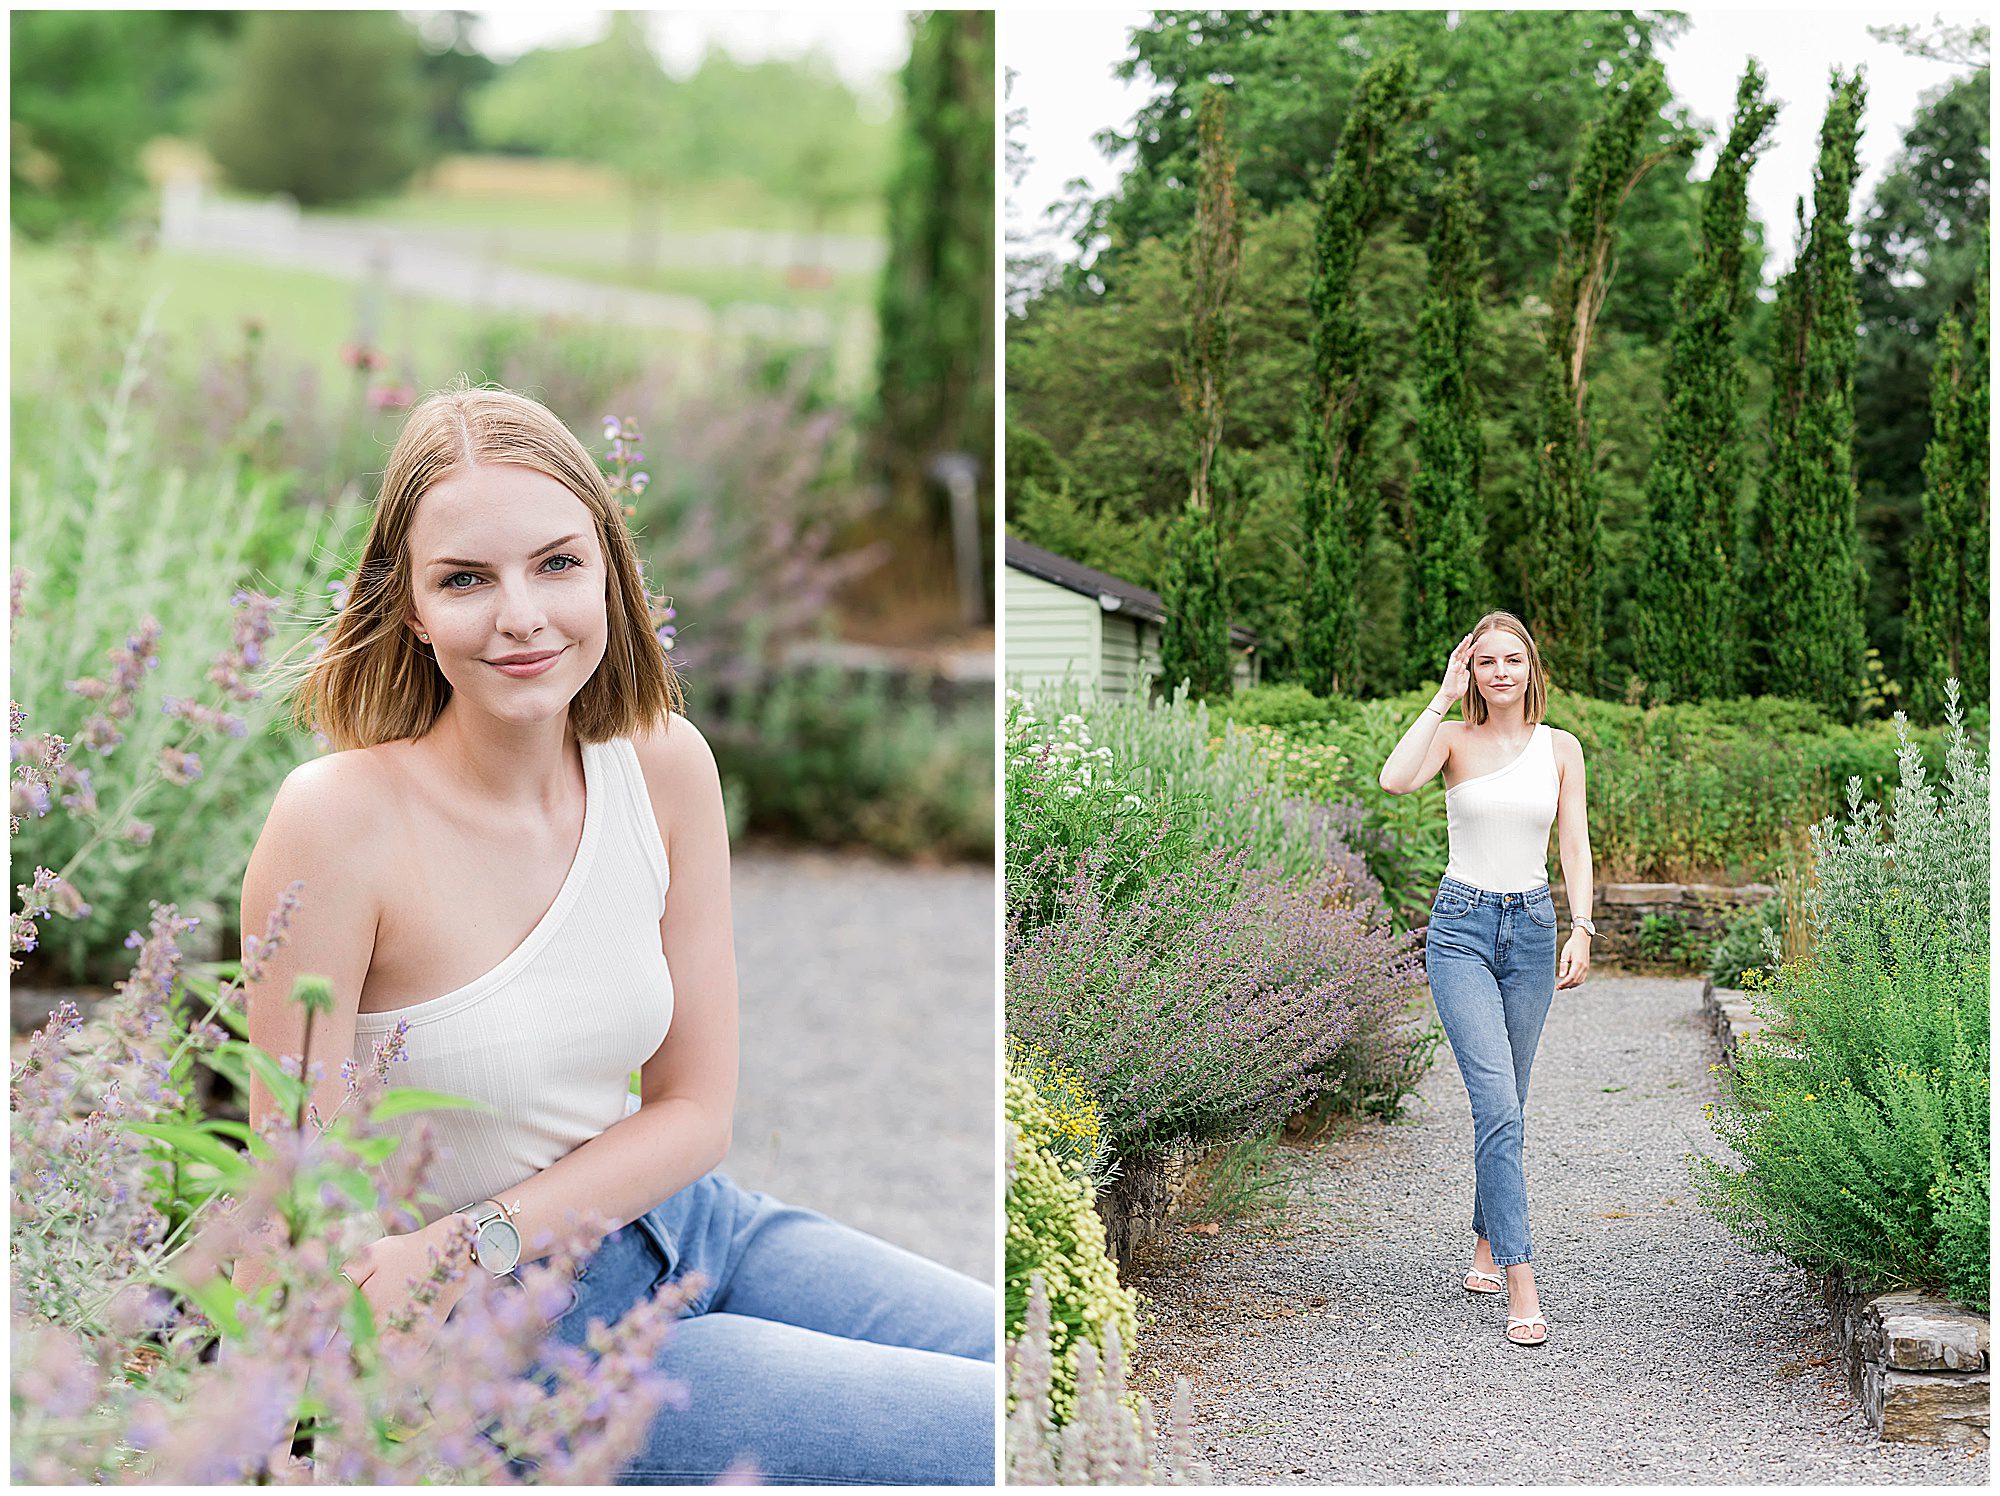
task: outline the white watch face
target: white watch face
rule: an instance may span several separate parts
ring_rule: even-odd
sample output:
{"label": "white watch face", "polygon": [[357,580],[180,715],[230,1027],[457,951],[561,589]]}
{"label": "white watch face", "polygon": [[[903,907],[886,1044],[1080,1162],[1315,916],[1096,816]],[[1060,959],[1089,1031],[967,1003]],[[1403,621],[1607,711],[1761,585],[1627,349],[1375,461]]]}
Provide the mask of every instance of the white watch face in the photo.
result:
{"label": "white watch face", "polygon": [[507,1220],[496,1217],[480,1227],[473,1246],[473,1255],[478,1263],[496,1275],[511,1271],[519,1261],[520,1240],[517,1230]]}

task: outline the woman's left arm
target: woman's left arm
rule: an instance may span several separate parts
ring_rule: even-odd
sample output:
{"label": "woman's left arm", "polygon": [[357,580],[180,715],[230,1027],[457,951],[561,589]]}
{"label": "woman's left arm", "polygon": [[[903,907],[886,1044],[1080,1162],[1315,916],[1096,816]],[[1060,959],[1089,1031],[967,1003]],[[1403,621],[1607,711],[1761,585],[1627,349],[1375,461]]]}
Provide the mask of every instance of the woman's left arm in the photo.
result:
{"label": "woman's left arm", "polygon": [[691,722],[676,714],[665,730],[634,739],[669,860],[670,884],[660,931],[673,983],[674,1009],[668,1036],[640,1069],[640,1108],[503,1195],[521,1239],[522,1262],[547,1255],[571,1218],[585,1213],[610,1218],[613,1229],[628,1223],[716,1167],[729,1150],[738,1071],[738,997],[730,890],[730,853],[718,771],[710,746]]}
{"label": "woman's left arm", "polygon": [[[1590,919],[1594,900],[1592,860],[1587,817],[1584,763],[1580,744],[1572,734],[1562,733],[1556,738],[1560,781],[1557,816],[1559,857],[1572,918]],[[1590,966],[1592,939],[1587,931],[1576,927],[1561,947],[1557,989],[1573,987],[1582,982]]]}

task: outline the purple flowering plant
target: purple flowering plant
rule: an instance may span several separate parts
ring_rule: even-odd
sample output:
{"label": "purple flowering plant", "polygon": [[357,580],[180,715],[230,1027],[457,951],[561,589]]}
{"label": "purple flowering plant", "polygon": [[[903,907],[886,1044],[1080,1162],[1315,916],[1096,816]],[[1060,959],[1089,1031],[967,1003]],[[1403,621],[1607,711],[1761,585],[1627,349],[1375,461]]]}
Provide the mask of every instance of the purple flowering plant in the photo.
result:
{"label": "purple flowering plant", "polygon": [[[300,640],[299,622],[322,596],[333,558],[361,515],[358,493],[350,490],[333,502],[298,502],[290,482],[222,456],[192,470],[165,460],[159,413],[149,406],[146,335],[131,338],[110,386],[92,400],[49,412],[52,425],[16,451],[13,544],[19,564],[11,576],[10,811],[17,885],[31,888],[36,867],[72,884],[84,860],[91,864],[91,898],[30,915],[24,903],[12,922],[14,965],[32,949],[43,973],[74,981],[109,980],[116,968],[103,960],[128,930],[148,924],[150,899],[165,896],[203,921],[197,941],[219,931],[264,810],[283,775],[311,753],[308,742],[274,728],[279,708],[255,689],[255,673]],[[146,806],[163,785],[189,790],[180,815],[157,820]]]}
{"label": "purple flowering plant", "polygon": [[[638,1447],[655,1412],[685,1394],[654,1371],[655,1354],[683,1300],[672,1290],[593,1337],[587,1356],[550,1338],[576,1264],[611,1222],[582,1222],[545,1261],[522,1269],[519,1291],[484,1283],[426,1340],[409,1322],[375,1326],[366,1299],[338,1274],[341,1261],[379,1228],[415,1230],[434,1145],[421,1122],[406,1140],[387,1124],[407,1113],[470,1103],[387,1082],[407,1034],[400,1024],[365,1065],[344,1064],[345,1097],[327,1118],[307,1100],[324,1067],[312,1054],[313,1021],[331,998],[321,979],[301,977],[292,996],[308,1008],[307,1045],[297,1061],[279,1062],[214,1025],[283,943],[304,891],[296,884],[282,896],[263,933],[246,939],[239,979],[204,988],[189,972],[179,945],[194,921],[157,905],[129,977],[89,1022],[65,1001],[13,1069],[13,1475],[16,1482],[429,1482],[608,1481]],[[281,1104],[262,1133],[229,1118],[201,1116],[187,1083],[193,1056],[244,1082],[253,1069]],[[431,1305],[460,1272],[461,1255],[436,1254],[412,1302]],[[240,1290],[224,1270],[254,1242],[274,1276],[254,1291]],[[292,1457],[294,1430],[313,1439],[310,1461]]]}
{"label": "purple flowering plant", "polygon": [[1395,935],[1345,898],[1337,879],[1304,879],[1217,848],[1159,875],[1122,905],[1106,897],[1098,865],[1106,853],[1095,848],[1059,881],[1056,917],[1038,926],[1010,916],[1007,943],[1007,1033],[1061,1064],[1096,1099],[1114,1154],[1127,1157],[1180,1140],[1236,1135],[1280,1120],[1325,1090],[1329,1072],[1356,1042],[1410,1043],[1400,1016],[1422,981],[1420,956],[1407,936]]}

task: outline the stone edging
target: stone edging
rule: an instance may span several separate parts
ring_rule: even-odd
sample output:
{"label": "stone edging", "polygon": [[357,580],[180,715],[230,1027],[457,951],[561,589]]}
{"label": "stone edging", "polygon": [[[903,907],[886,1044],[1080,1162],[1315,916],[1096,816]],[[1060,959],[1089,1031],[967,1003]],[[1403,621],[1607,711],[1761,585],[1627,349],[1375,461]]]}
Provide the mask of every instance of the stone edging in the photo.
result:
{"label": "stone edging", "polygon": [[1122,1160],[1116,1177],[1096,1194],[1095,1206],[1106,1229],[1107,1248],[1122,1281],[1127,1277],[1133,1258],[1140,1246],[1157,1234],[1180,1201],[1193,1168],[1212,1150],[1212,1146],[1174,1149]]}
{"label": "stone edging", "polygon": [[[1836,1345],[1846,1365],[1850,1387],[1870,1425],[1885,1440],[1985,1446],[1990,1438],[1990,1318],[1933,1294],[1907,1290],[1874,1292],[1842,1271],[1822,1275],[1817,1286],[1827,1304]],[[1765,1026],[1749,1008],[1746,995],[1704,981],[1702,1004],[1718,1035],[1726,1062],[1733,1066],[1738,1049]]]}

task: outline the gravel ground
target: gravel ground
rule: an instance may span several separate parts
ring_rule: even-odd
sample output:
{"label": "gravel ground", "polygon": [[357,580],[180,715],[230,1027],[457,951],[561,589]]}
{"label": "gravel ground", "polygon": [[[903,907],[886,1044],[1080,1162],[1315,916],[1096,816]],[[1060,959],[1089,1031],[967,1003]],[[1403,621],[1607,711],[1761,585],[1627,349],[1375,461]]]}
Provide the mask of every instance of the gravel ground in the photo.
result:
{"label": "gravel ground", "polygon": [[996,1070],[993,875],[986,867],[908,865],[857,855],[751,849],[734,858],[733,903],[741,1001],[741,1072],[733,1147],[723,1167],[740,1183],[816,1209],[986,1282],[996,1282]]}
{"label": "gravel ground", "polygon": [[1503,1298],[1474,1298],[1461,1287],[1470,1252],[1471,1122],[1463,1085],[1446,1047],[1396,1126],[1358,1125],[1336,1140],[1279,1152],[1292,1200],[1278,1216],[1202,1235],[1170,1227],[1141,1261],[1135,1283],[1144,1297],[1137,1381],[1162,1407],[1177,1372],[1194,1383],[1197,1439],[1221,1483],[1564,1484],[1988,1484],[1988,1454],[1876,1442],[1832,1354],[1825,1313],[1802,1273],[1739,1247],[1695,1203],[1684,1155],[1722,1150],[1700,1107],[1716,1097],[1717,1044],[1699,1015],[1699,981],[1596,976],[1556,1001],[1543,1036],[1529,1098],[1526,1154],[1537,1281],[1550,1329],[1546,1344],[1526,1349],[1505,1342]]}

